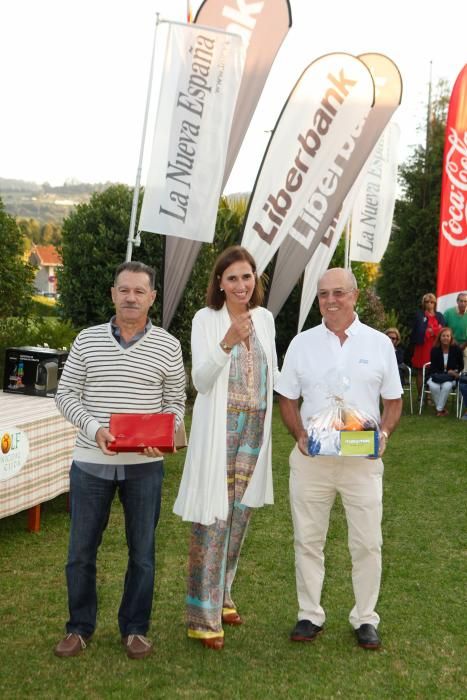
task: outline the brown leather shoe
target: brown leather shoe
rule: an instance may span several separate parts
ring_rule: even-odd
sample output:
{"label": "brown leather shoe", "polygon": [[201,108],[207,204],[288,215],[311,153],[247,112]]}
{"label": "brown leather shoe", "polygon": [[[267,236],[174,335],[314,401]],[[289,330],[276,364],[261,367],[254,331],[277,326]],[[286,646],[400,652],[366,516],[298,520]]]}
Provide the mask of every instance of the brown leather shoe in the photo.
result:
{"label": "brown leather shoe", "polygon": [[55,655],[59,657],[70,657],[78,655],[81,651],[85,649],[87,645],[86,642],[90,639],[76,633],[68,633],[57,645],[54,650]]}
{"label": "brown leather shoe", "polygon": [[223,623],[230,625],[242,625],[244,622],[240,615],[235,611],[236,612],[225,613],[222,615],[222,619]]}
{"label": "brown leather shoe", "polygon": [[125,637],[122,637],[122,642],[126,649],[127,655],[130,659],[141,659],[146,657],[152,652],[153,644],[148,638],[143,635],[135,634],[131,634]]}
{"label": "brown leather shoe", "polygon": [[201,638],[200,640],[204,647],[216,650],[221,650],[224,646],[224,637],[217,636],[219,637]]}

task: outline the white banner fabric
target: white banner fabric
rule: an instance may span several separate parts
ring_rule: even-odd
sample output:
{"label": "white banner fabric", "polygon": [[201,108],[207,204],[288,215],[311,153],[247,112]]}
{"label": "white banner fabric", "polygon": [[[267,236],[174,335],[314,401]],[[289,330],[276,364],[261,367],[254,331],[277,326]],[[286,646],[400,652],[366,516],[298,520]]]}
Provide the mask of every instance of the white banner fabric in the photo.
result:
{"label": "white banner fabric", "polygon": [[[354,145],[353,132],[356,126],[364,121],[374,103],[374,85],[370,71],[360,60],[348,54],[336,53],[322,57],[308,66],[297,83],[284,106],[269,143],[249,205],[242,243],[255,258],[258,274],[262,273],[289,232],[293,229],[306,205],[316,226],[326,212],[328,199],[336,189]],[[314,202],[309,203],[310,192],[315,192]]]}
{"label": "white banner fabric", "polygon": [[349,220],[353,205],[358,192],[361,188],[364,176],[364,172],[361,171],[354,184],[345,198],[342,206],[336,217],[327,230],[325,234],[320,240],[310,260],[306,266],[303,279],[298,328],[299,333],[302,329],[316,296],[318,281],[322,275],[328,268],[346,224]]}
{"label": "white banner fabric", "polygon": [[232,117],[241,80],[245,53],[242,40],[239,36],[195,25],[169,24],[166,52],[150,162],[138,230],[208,242],[213,240]]}
{"label": "white banner fabric", "polygon": [[381,54],[364,54],[358,57],[370,70],[375,86],[375,104],[361,123],[357,125],[351,134],[351,138],[343,145],[347,147],[347,158],[335,188],[331,191],[326,199],[326,206],[317,212],[317,205],[320,201],[319,191],[311,191],[306,207],[297,219],[282,243],[275,262],[273,276],[269,291],[267,307],[276,317],[292,290],[336,216],[350,190],[354,187],[356,180],[394,111],[400,103],[402,88],[401,77],[396,65],[388,58]]}
{"label": "white banner fabric", "polygon": [[364,167],[364,179],[353,206],[350,245],[350,260],[363,262],[380,263],[389,241],[395,204],[397,183],[398,149],[400,130],[397,124],[390,122],[385,129],[376,146]]}
{"label": "white banner fabric", "polygon": [[[230,174],[275,57],[292,23],[291,9],[288,0],[264,0],[250,3],[234,0],[204,0],[196,15],[195,23],[235,33],[241,34],[247,48],[242,80],[238,94],[227,151],[222,190]],[[165,329],[169,327],[190,276],[202,243],[172,236],[166,238],[162,324]]]}

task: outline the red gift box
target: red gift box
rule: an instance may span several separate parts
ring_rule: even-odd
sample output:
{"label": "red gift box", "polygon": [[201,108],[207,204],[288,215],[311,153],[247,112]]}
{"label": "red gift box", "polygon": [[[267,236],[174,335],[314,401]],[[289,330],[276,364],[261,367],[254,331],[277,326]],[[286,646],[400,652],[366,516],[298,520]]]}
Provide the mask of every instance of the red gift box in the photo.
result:
{"label": "red gift box", "polygon": [[117,452],[141,452],[147,447],[153,447],[163,452],[174,452],[175,415],[170,413],[161,413],[159,414],[111,414],[110,419],[109,430],[116,439],[107,445],[110,450]]}

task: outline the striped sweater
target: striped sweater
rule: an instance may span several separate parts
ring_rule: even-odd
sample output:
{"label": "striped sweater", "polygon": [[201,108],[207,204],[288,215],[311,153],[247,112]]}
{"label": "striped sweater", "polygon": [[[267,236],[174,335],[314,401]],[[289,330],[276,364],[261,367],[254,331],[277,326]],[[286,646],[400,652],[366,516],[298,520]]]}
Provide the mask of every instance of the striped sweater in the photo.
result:
{"label": "striped sweater", "polygon": [[64,417],[79,429],[73,456],[75,460],[102,464],[137,463],[154,461],[137,453],[121,453],[114,456],[105,456],[95,442],[96,431],[101,427],[109,428],[110,413],[147,413],[170,412],[175,414],[177,426],[184,416],[185,393],[185,375],[180,344],[178,340],[161,328],[154,326],[139,340],[128,348],[123,348],[113,336],[110,322],[82,330],[75,340],[61,376],[56,396],[57,407]]}

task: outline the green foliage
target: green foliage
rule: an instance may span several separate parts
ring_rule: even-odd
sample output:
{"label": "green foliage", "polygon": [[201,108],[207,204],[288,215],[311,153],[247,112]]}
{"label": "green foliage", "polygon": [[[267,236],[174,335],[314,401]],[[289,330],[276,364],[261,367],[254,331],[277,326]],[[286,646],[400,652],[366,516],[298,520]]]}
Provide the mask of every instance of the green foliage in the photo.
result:
{"label": "green foliage", "polygon": [[0,197],[0,318],[16,315],[19,316],[28,314],[34,290],[33,286],[34,268],[23,260],[23,256],[25,243],[24,238],[14,219],[9,215],[5,211],[2,199]]}
{"label": "green foliage", "polygon": [[32,306],[31,315],[34,317],[58,317],[58,311],[57,304],[55,299],[43,297],[37,294],[32,301]]}
{"label": "green foliage", "polygon": [[[63,223],[61,252],[63,260],[63,269],[58,271],[59,308],[62,316],[71,320],[72,324],[78,328],[107,321],[113,315],[113,308],[110,292],[116,267],[125,260],[133,191],[125,185],[113,185],[101,193],[95,193],[89,203],[79,205],[76,209]],[[152,266],[160,273],[162,256],[162,237],[150,234],[143,234],[140,248],[135,248],[133,258]],[[156,322],[160,322],[160,311],[156,302],[151,315]],[[161,274],[156,274],[156,288],[160,293],[160,284]]]}
{"label": "green foliage", "polygon": [[402,330],[406,333],[412,322],[415,311],[424,293],[436,291],[436,284],[442,166],[447,103],[449,97],[444,82],[438,86],[439,95],[435,101],[431,120],[427,151],[419,146],[410,159],[400,170],[400,178],[403,189],[403,199],[396,202],[392,236],[381,264],[381,274],[377,283],[377,289],[385,306],[392,309],[396,309]]}
{"label": "green foliage", "polygon": [[31,243],[41,245],[51,245],[58,246],[61,241],[61,227],[59,223],[51,221],[43,224],[38,220],[34,218],[17,218],[17,224],[24,237],[28,239]]}
{"label": "green foliage", "polygon": [[[81,327],[104,322],[112,316],[113,310],[110,292],[116,267],[125,259],[133,192],[125,185],[115,185],[100,193],[94,194],[88,204],[82,204],[63,222],[62,243],[63,270],[58,270],[59,307],[61,316],[71,319],[74,326]],[[170,332],[180,339],[184,356],[187,361],[190,355],[191,320],[196,311],[204,305],[209,275],[216,258],[224,248],[238,241],[243,213],[241,203],[232,209],[224,197],[219,204],[214,243],[203,245],[170,328]],[[164,237],[143,232],[141,246],[133,250],[133,257],[156,268],[156,288],[161,299],[161,274]],[[161,305],[157,299],[150,316],[157,323],[161,323]]]}
{"label": "green foliage", "polygon": [[360,320],[371,327],[383,332],[390,326],[388,319],[394,316],[386,314],[383,304],[378,296],[374,287],[370,286],[363,289],[360,293],[356,308]]}

